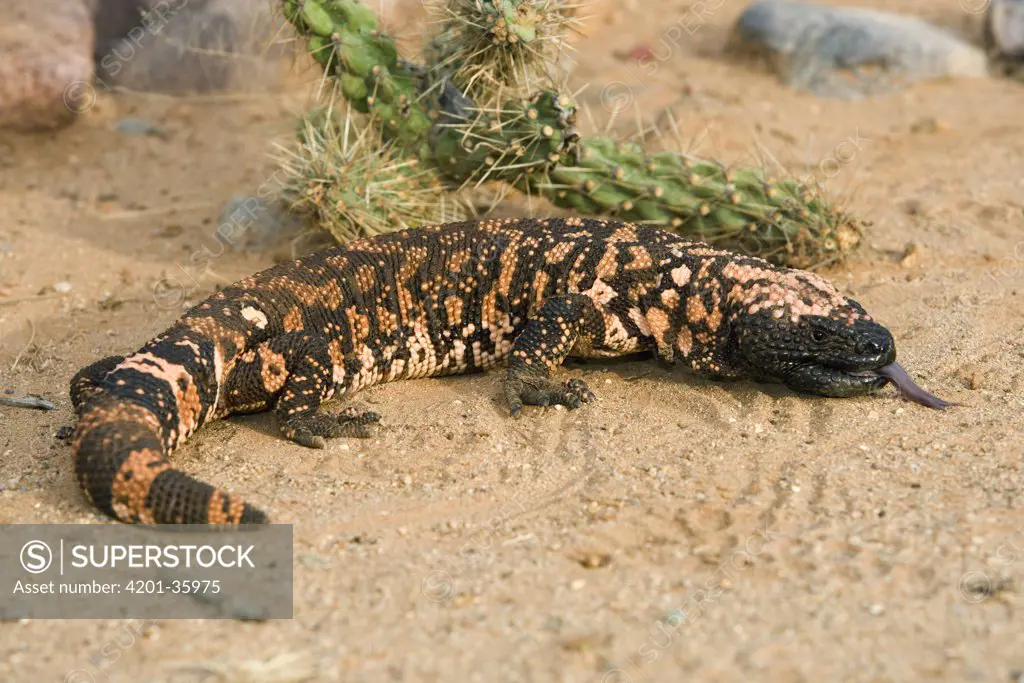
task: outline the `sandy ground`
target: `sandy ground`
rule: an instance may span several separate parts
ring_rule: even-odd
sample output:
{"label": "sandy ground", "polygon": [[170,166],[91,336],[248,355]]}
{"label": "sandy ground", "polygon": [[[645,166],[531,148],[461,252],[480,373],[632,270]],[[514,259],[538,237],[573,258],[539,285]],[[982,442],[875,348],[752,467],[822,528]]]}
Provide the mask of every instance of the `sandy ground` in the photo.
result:
{"label": "sandy ground", "polygon": [[[515,424],[506,418],[497,375],[417,381],[369,389],[354,399],[384,414],[387,428],[377,441],[337,441],[323,451],[309,451],[276,438],[271,416],[226,420],[202,431],[175,457],[181,468],[250,498],[295,532],[295,617],[280,622],[162,621],[133,641],[119,621],[21,621],[0,624],[0,679],[11,681],[59,680],[81,668],[100,681],[389,680],[402,681],[1017,681],[1024,669],[1022,449],[1024,329],[1024,87],[1001,81],[943,82],[863,103],[828,101],[784,89],[769,76],[719,58],[729,27],[742,7],[727,2],[647,78],[615,56],[658,37],[690,4],[659,0],[640,13],[599,2],[580,49],[575,81],[594,110],[607,83],[623,82],[646,113],[669,105],[697,151],[736,163],[749,158],[758,143],[796,173],[812,172],[846,140],[859,140],[858,152],[828,181],[829,190],[872,223],[867,245],[853,262],[825,273],[894,331],[903,364],[927,387],[962,406],[942,414],[885,395],[848,401],[811,398],[754,383],[719,384],[644,362],[572,365],[565,372],[586,379],[602,400],[579,411],[534,411]],[[0,389],[46,395],[61,406],[51,413],[0,408],[0,522],[104,523],[74,483],[68,448],[51,436],[73,417],[65,389],[74,370],[104,355],[131,351],[170,324],[181,311],[154,305],[152,286],[212,239],[220,210],[232,195],[254,192],[274,172],[269,143],[287,139],[316,74],[299,70],[278,89],[226,98],[105,97],[80,123],[56,135],[0,137]],[[191,303],[287,253],[287,243],[273,251],[227,250],[189,294]],[[973,38],[979,25],[955,3],[915,1],[859,3],[915,13]],[[157,122],[167,139],[114,133],[110,124],[129,114]]]}

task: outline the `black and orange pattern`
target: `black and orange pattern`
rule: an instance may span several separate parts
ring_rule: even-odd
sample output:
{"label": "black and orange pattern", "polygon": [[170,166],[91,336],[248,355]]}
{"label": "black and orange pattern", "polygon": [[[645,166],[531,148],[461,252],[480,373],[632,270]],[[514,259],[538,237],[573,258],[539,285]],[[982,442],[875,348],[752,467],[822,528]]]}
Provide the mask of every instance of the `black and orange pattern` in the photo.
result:
{"label": "black and orange pattern", "polygon": [[579,406],[595,397],[580,379],[558,384],[550,377],[566,356],[611,357],[650,349],[664,360],[683,362],[698,373],[785,382],[803,391],[835,396],[863,394],[882,386],[885,380],[867,371],[892,361],[895,353],[889,333],[817,274],[774,267],[761,259],[738,255],[656,229],[612,221],[575,219],[510,219],[440,225],[360,240],[263,271],[217,293],[185,314],[174,326],[130,356],[103,359],[75,375],[70,392],[79,417],[73,440],[76,473],[84,491],[100,509],[122,521],[148,523],[253,523],[267,521],[260,510],[174,469],[167,456],[202,424],[232,414],[273,409],[285,438],[318,449],[332,436],[368,437],[377,431],[379,415],[347,409],[333,416],[319,410],[324,401],[380,382],[485,370],[508,362],[505,392],[513,416],[525,405]]}

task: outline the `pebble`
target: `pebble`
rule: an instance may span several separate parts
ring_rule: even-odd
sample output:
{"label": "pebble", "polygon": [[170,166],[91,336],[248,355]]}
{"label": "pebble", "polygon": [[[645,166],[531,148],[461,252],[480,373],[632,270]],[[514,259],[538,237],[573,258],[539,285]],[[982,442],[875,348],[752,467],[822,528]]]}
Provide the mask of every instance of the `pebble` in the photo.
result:
{"label": "pebble", "polygon": [[870,606],[868,610],[869,614],[873,616],[878,616],[882,615],[885,611],[884,605],[876,603]]}
{"label": "pebble", "polygon": [[899,262],[902,268],[910,268],[916,266],[918,263],[921,250],[917,244],[909,241],[905,246]]}
{"label": "pebble", "polygon": [[984,43],[986,48],[994,58],[1024,63],[1024,0],[990,0],[984,22]]}
{"label": "pebble", "polygon": [[141,135],[155,137],[166,140],[170,137],[168,133],[156,124],[144,119],[131,117],[127,117],[115,123],[113,129],[117,132],[129,135]]}
{"label": "pebble", "polygon": [[60,281],[53,284],[52,288],[56,293],[65,294],[72,290],[72,286],[69,282],[65,281]]}
{"label": "pebble", "polygon": [[910,128],[911,132],[917,134],[933,134],[946,131],[951,128],[950,124],[944,120],[933,117],[925,117],[913,123]]}
{"label": "pebble", "polygon": [[851,99],[900,90],[912,83],[947,76],[984,77],[988,75],[987,59],[983,51],[918,18],[868,9],[820,6],[787,0],[760,0],[744,10],[733,29],[732,46],[739,55],[764,57],[787,85],[822,96]]}

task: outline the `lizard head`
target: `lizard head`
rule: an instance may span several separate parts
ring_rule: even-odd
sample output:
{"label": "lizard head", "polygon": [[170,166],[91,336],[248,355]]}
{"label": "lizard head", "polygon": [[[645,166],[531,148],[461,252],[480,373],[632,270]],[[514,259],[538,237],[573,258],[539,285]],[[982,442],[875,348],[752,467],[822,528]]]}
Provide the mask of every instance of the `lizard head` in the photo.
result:
{"label": "lizard head", "polygon": [[878,371],[894,363],[896,355],[894,340],[886,328],[869,319],[850,320],[828,315],[775,316],[773,311],[761,311],[742,319],[738,336],[740,354],[752,373],[782,382],[793,390],[826,396],[841,397],[868,394],[881,388],[890,380]]}
{"label": "lizard head", "polygon": [[734,304],[738,304],[734,320],[738,355],[750,375],[781,382],[793,390],[826,396],[841,397],[862,395],[874,392],[890,381],[885,369],[894,364],[896,356],[895,342],[889,330],[874,321],[858,303],[843,296],[829,283],[815,274],[792,270],[768,270],[757,268],[738,274],[746,276],[737,282],[731,294]]}

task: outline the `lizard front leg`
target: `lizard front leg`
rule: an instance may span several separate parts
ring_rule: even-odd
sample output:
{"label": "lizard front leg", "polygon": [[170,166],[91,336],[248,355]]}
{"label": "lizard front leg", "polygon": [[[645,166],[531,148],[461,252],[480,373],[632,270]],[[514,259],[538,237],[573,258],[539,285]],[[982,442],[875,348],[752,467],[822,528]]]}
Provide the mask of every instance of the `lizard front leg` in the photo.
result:
{"label": "lizard front leg", "polygon": [[574,379],[561,383],[553,382],[550,377],[554,369],[558,367],[577,343],[591,344],[603,339],[603,316],[592,299],[582,294],[567,294],[550,298],[544,302],[533,319],[529,321],[513,343],[505,385],[505,394],[513,417],[518,417],[524,404],[543,406],[561,404],[572,410],[596,398],[583,381]]}
{"label": "lizard front leg", "polygon": [[243,355],[230,375],[226,388],[229,409],[233,412],[248,412],[261,410],[272,404],[283,436],[301,445],[314,448],[325,448],[327,438],[345,437],[368,438],[375,434],[380,418],[377,413],[347,408],[336,414],[320,413],[321,404],[333,396],[333,369],[327,342],[323,337],[302,331],[292,331],[271,339]]}

